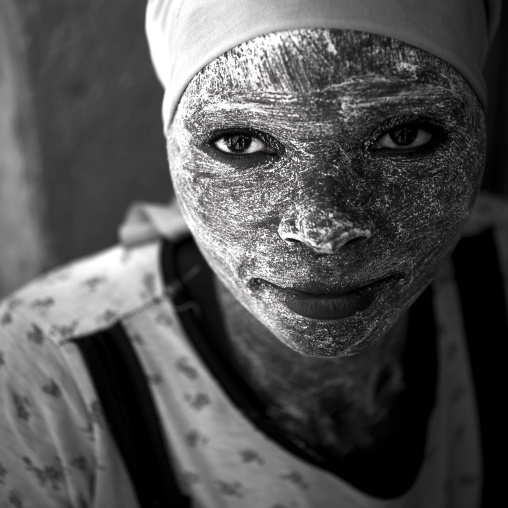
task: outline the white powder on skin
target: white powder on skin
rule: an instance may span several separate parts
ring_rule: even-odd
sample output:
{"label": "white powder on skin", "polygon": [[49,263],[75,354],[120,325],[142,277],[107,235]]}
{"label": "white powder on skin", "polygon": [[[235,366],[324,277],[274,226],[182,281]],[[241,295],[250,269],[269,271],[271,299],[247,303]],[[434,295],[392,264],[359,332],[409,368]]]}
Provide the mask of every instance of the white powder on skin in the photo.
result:
{"label": "white powder on skin", "polygon": [[309,247],[315,252],[319,254],[332,254],[336,252],[350,241],[359,238],[368,239],[372,234],[370,229],[362,229],[357,227],[353,222],[342,216],[340,210],[335,211],[323,210],[319,207],[314,206],[314,208],[303,210],[296,209],[293,216],[287,215],[281,220],[278,230],[278,234],[286,243],[291,244],[291,241],[298,241]]}
{"label": "white powder on skin", "polygon": [[[351,429],[355,426],[365,429],[386,416],[389,406],[373,399],[377,374],[389,367],[394,395],[402,389],[398,361],[405,328],[397,322],[432,279],[456,242],[478,192],[484,163],[485,129],[483,110],[468,84],[452,67],[425,52],[387,38],[354,32],[319,30],[274,33],[248,42],[215,60],[191,82],[183,96],[168,136],[169,159],[175,191],[185,218],[201,251],[218,277],[233,350],[249,381],[281,410],[302,435],[310,418],[326,421],[321,409],[323,398],[315,393],[332,393],[337,407],[354,407]],[[306,284],[317,282],[324,292],[362,286],[391,274],[400,274],[367,309],[343,320],[323,321],[309,319],[294,313],[285,305],[283,296],[259,278],[285,288],[305,289]],[[274,138],[282,156],[256,164],[234,165],[212,156],[203,148],[220,129],[254,129]],[[424,117],[444,130],[441,143],[431,152],[421,155],[382,154],[371,149],[377,138],[396,125]],[[324,424],[320,442],[333,442],[339,454],[368,442],[368,430],[351,439],[350,444],[336,443]],[[344,241],[361,236],[363,242]]]}

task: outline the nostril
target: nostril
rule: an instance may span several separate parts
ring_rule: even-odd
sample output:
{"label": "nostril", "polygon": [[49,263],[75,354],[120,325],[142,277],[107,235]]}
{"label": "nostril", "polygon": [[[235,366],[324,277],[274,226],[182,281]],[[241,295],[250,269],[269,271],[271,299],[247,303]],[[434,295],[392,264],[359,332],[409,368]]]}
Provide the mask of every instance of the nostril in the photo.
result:
{"label": "nostril", "polygon": [[278,236],[288,245],[295,247],[302,244],[310,248],[315,252],[319,254],[331,254],[339,250],[344,246],[351,244],[357,245],[371,237],[372,233],[370,228],[360,227],[347,218],[340,217],[336,217],[331,213],[326,213],[322,210],[314,213],[308,213],[295,217],[289,216],[282,219],[278,227]]}

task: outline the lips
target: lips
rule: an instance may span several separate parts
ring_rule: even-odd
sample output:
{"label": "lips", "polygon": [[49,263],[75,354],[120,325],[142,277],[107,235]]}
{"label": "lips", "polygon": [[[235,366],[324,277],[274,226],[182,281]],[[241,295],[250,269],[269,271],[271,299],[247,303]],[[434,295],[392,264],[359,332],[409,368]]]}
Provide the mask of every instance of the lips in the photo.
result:
{"label": "lips", "polygon": [[312,291],[312,285],[306,287],[313,292],[307,292],[294,289],[284,288],[258,278],[259,285],[267,285],[277,292],[282,298],[283,303],[291,310],[297,314],[310,319],[321,320],[335,320],[344,319],[349,317],[368,308],[374,301],[379,291],[383,289],[387,284],[401,278],[399,275],[394,275],[376,281],[367,285],[357,288],[338,292],[334,294],[319,294]]}

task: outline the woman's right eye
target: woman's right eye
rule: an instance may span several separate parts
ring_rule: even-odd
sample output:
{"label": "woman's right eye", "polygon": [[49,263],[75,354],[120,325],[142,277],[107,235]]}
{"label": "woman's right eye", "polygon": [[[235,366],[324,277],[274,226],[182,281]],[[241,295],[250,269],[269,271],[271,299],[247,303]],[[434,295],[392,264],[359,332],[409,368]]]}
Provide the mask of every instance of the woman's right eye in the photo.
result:
{"label": "woman's right eye", "polygon": [[244,168],[266,163],[272,161],[281,157],[284,152],[284,148],[277,140],[266,134],[248,130],[244,131],[241,130],[237,131],[232,130],[230,131],[217,133],[201,146],[201,149],[211,157],[223,163]]}
{"label": "woman's right eye", "polygon": [[246,155],[260,153],[273,153],[262,140],[249,134],[237,133],[229,134],[216,139],[212,144],[216,149],[226,154],[239,155]]}

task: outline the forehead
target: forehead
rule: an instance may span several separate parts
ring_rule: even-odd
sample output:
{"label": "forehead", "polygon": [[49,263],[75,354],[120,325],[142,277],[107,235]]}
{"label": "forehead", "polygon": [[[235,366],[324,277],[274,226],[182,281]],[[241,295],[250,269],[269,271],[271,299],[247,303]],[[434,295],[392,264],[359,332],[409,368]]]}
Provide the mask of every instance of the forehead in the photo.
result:
{"label": "forehead", "polygon": [[193,110],[209,107],[247,104],[275,96],[281,100],[343,98],[352,101],[395,99],[411,96],[425,98],[434,101],[453,99],[461,101],[474,95],[465,79],[450,65],[430,53],[390,38],[356,31],[311,29],[272,33],[246,42],[222,55],[210,63],[192,80],[182,98],[179,109]]}

